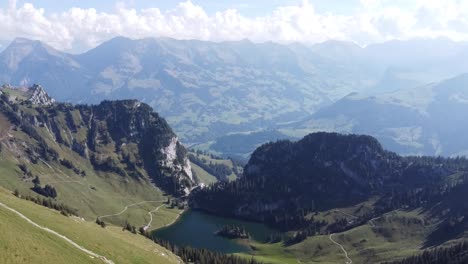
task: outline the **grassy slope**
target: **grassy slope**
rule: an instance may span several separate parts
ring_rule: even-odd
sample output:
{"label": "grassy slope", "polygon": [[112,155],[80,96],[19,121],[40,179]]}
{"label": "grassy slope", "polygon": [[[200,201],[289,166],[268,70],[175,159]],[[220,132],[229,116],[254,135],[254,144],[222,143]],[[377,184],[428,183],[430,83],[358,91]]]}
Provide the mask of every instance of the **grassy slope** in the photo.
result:
{"label": "grassy slope", "polygon": [[[192,165],[192,169],[196,172],[200,179],[199,179],[202,183],[209,184],[217,181],[216,177],[207,172],[200,167],[195,164],[191,163]],[[227,166],[232,169],[234,165],[232,161],[228,159],[214,159],[207,155],[202,154],[198,154],[194,152],[189,152],[192,154],[196,156],[200,159],[205,159],[207,165],[211,162],[214,164],[223,164]],[[233,172],[228,177],[229,180],[232,181],[236,179],[237,175]],[[242,168],[238,168],[238,169],[242,171]]]}
{"label": "grassy slope", "polygon": [[0,263],[4,264],[19,263],[68,263],[72,264],[89,263],[101,263],[100,261],[92,259],[85,254],[58,238],[44,231],[39,230],[25,221],[23,221],[15,214],[0,207],[0,217],[1,221],[0,228],[0,232],[2,236],[0,240]]}
{"label": "grassy slope", "polygon": [[208,184],[214,183],[218,181],[216,177],[212,175],[197,165],[193,163],[191,163],[192,170],[196,173],[197,177],[201,183],[203,183],[206,185],[210,185]]}
{"label": "grassy slope", "polygon": [[[375,228],[368,224],[361,226],[345,232],[333,235],[334,240],[343,245],[354,263],[378,263],[402,258],[419,253],[427,236],[438,223],[427,224],[423,224],[424,213],[418,210],[410,211],[402,211],[398,210],[384,215],[384,217],[374,220]],[[329,264],[334,263],[345,263],[345,256],[338,246],[331,242],[328,235],[322,235],[308,238],[303,242],[287,247],[282,246],[280,243],[274,244],[264,244],[253,242],[250,244],[256,249],[253,254],[257,260],[272,264],[315,263]],[[238,254],[247,258],[251,258],[251,255],[245,254]],[[330,212],[328,216],[337,212]]]}
{"label": "grassy slope", "polygon": [[[5,190],[0,188],[0,202],[19,211],[35,222],[66,236],[82,246],[108,258],[116,263],[178,263],[178,258],[166,250],[140,235],[135,235],[128,232],[123,232],[120,227],[111,226],[104,229],[92,222],[84,221],[74,217],[64,217],[58,212],[15,197]],[[71,246],[63,240],[34,227],[11,212],[1,208],[0,213],[0,231],[2,235],[0,241],[0,263],[103,263],[93,259]]]}
{"label": "grassy slope", "polygon": [[[46,139],[49,146],[53,147],[60,155],[60,158],[72,161],[76,167],[86,171],[87,176],[83,177],[77,174],[56,162],[49,162],[45,163],[40,161],[35,165],[20,157],[24,154],[18,151],[20,142],[24,142],[28,145],[35,145],[34,141],[22,132],[9,129],[11,125],[0,113],[0,143],[2,147],[0,154],[0,185],[10,190],[18,189],[21,194],[37,196],[30,189],[33,185],[30,178],[26,180],[17,164],[25,163],[32,172],[33,176],[39,175],[42,185],[49,184],[55,187],[58,193],[57,201],[79,210],[77,214],[92,222],[97,216],[118,213],[127,205],[143,201],[158,201],[167,200],[167,197],[147,180],[136,180],[129,177],[124,177],[111,173],[95,172],[89,161],[67,148],[63,148],[54,142],[47,136],[45,131],[41,131]],[[150,218],[148,213],[162,203],[150,203],[140,206],[138,210],[118,217],[114,217],[106,220],[118,225],[122,224],[127,221],[136,226],[146,225]],[[157,227],[174,220],[178,213],[167,210],[160,210],[154,214],[161,217],[154,217],[153,226]],[[15,137],[16,141],[9,140],[8,133]]]}
{"label": "grassy slope", "polygon": [[182,210],[175,208],[169,208],[161,202],[154,203],[148,203],[135,206],[131,207],[126,211],[122,214],[118,216],[113,216],[102,219],[105,222],[109,222],[115,224],[119,226],[123,226],[127,220],[131,219],[135,220],[137,217],[141,221],[132,221],[137,223],[136,228],[146,225],[150,221],[150,217],[148,212],[152,211],[162,205],[157,211],[152,213],[153,215],[153,220],[151,226],[148,230],[149,231],[163,227],[174,222],[182,212]]}

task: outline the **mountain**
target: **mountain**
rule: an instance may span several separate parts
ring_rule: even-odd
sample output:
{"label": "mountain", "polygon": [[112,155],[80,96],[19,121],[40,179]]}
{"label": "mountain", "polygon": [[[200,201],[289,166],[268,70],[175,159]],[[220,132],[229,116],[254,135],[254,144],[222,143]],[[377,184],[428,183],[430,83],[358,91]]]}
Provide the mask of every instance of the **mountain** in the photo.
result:
{"label": "mountain", "polygon": [[[330,103],[344,93],[342,89],[362,88],[358,80],[346,87],[335,85],[341,79],[344,83],[347,74],[344,69],[337,68],[326,60],[310,52],[301,53],[288,47],[272,43],[255,44],[248,41],[216,43],[196,41],[179,41],[171,39],[157,39],[131,40],[117,37],[84,54],[77,56],[77,60],[94,74],[88,84],[92,98],[114,98],[135,97],[158,107],[183,137],[191,141],[203,141],[229,132],[242,131],[249,131],[300,117],[307,113],[311,113],[321,105]],[[329,83],[320,84],[325,72],[335,72],[334,80],[328,79]]]}
{"label": "mountain", "polygon": [[466,98],[468,98],[468,74],[463,74],[451,79],[410,89],[404,89],[393,92],[372,96],[360,94],[351,94],[331,105],[320,110],[304,121],[296,123],[289,131],[334,131],[346,133],[358,133],[372,135],[379,139],[386,148],[399,153],[418,155],[442,155],[446,156],[463,155],[468,154],[468,141],[464,140],[464,132],[467,128],[464,121],[468,118],[466,114],[468,107]]}
{"label": "mountain", "polygon": [[[310,46],[299,44],[283,45],[272,43],[253,43],[249,41],[223,42],[219,43],[191,40],[177,40],[165,38],[132,40],[118,36],[85,53],[76,55],[58,51],[40,42],[23,39],[14,40],[0,55],[0,81],[14,85],[41,83],[55,99],[76,103],[98,103],[103,100],[137,99],[157,109],[164,116],[183,140],[192,143],[205,143],[230,133],[244,133],[261,130],[274,130],[279,125],[302,120],[324,106],[330,105],[351,92],[372,93],[387,91],[440,80],[468,70],[466,62],[467,44],[442,40],[414,40],[371,45],[363,48],[352,43],[332,41]],[[421,45],[431,49],[428,53],[415,52]],[[442,44],[452,47],[448,52],[440,48]]]}
{"label": "mountain", "polygon": [[[95,105],[76,105],[56,102],[39,84],[27,88],[5,85],[0,88],[0,206],[2,242],[6,245],[0,249],[0,263],[38,263],[46,260],[52,263],[180,263],[185,262],[254,263],[258,262],[224,254],[185,247],[175,247],[166,242],[150,237],[151,230],[173,224],[186,208],[186,196],[199,182],[212,176],[201,167],[192,170],[188,154],[166,121],[149,106],[136,100],[123,100],[105,101]],[[218,159],[219,164],[206,164],[206,168],[213,168],[214,175],[219,176],[218,172],[226,170],[235,177],[237,166],[232,160],[229,168],[225,160]],[[195,154],[205,163],[204,155]],[[205,177],[197,178],[198,172]]]}
{"label": "mountain", "polygon": [[47,88],[49,93],[56,98],[61,99],[55,96],[64,91],[70,92],[71,87],[75,92],[79,92],[80,87],[84,87],[86,78],[86,73],[81,65],[74,59],[72,55],[61,52],[39,41],[33,41],[28,39],[16,38],[0,55],[0,75],[1,83],[7,83],[15,85],[29,86],[37,82]]}
{"label": "mountain", "polygon": [[120,99],[133,98],[141,100],[157,108],[165,115],[184,138],[196,141],[217,136],[231,130],[247,131],[278,122],[304,117],[304,113],[312,112],[319,106],[337,99],[354,87],[362,87],[358,79],[343,90],[343,86],[334,84],[334,80],[321,84],[320,76],[327,71],[336,73],[334,79],[345,81],[349,74],[342,69],[337,69],[325,59],[310,52],[299,54],[285,46],[272,43],[255,44],[248,41],[217,43],[197,41],[181,41],[170,39],[151,39],[133,40],[117,37],[83,54],[73,55],[57,51],[37,41],[17,39],[0,55],[0,81],[13,84],[40,83],[47,87],[52,96],[62,101],[96,103],[106,99]]}
{"label": "mountain", "polygon": [[450,169],[439,168],[437,163],[426,162],[423,158],[405,158],[391,152],[385,151],[377,140],[369,136],[344,135],[320,132],[308,135],[302,139],[296,142],[285,140],[265,144],[255,150],[244,169],[243,177],[232,183],[221,183],[210,188],[202,190],[193,194],[195,206],[213,213],[231,215],[269,222],[276,224],[280,220],[284,224],[278,215],[283,215],[285,211],[302,214],[308,210],[326,210],[333,208],[353,205],[368,199],[373,195],[382,195],[395,188],[404,189],[422,187],[445,176],[456,173]]}
{"label": "mountain", "polygon": [[[192,208],[215,214],[259,221],[270,225],[286,233],[271,237],[271,243],[282,241],[282,251],[292,253],[304,260],[330,260],[333,254],[323,249],[325,243],[333,241],[331,234],[336,236],[353,259],[363,263],[377,263],[399,259],[432,247],[449,245],[467,238],[468,223],[466,219],[466,205],[462,202],[466,197],[468,182],[468,160],[464,158],[404,157],[385,150],[376,139],[369,136],[336,134],[320,132],[308,135],[296,142],[284,140],[265,144],[255,150],[244,170],[243,176],[232,182],[220,182],[205,188],[198,188],[191,193],[190,204]],[[402,245],[408,245],[408,250],[400,252],[396,249]]]}
{"label": "mountain", "polygon": [[[94,219],[99,216],[121,211],[123,207],[133,202],[150,201],[167,201],[167,195],[178,197],[186,195],[199,181],[193,177],[187,152],[165,120],[152,110],[150,106],[135,100],[104,101],[96,105],[76,105],[55,102],[41,86],[35,85],[29,88],[1,87],[0,106],[0,158],[1,170],[0,185],[11,190],[17,189],[24,195],[38,195],[52,198],[76,210],[77,214],[88,219]],[[148,221],[146,212],[139,212],[125,218],[108,219],[117,225],[127,221],[135,225],[142,225]]]}

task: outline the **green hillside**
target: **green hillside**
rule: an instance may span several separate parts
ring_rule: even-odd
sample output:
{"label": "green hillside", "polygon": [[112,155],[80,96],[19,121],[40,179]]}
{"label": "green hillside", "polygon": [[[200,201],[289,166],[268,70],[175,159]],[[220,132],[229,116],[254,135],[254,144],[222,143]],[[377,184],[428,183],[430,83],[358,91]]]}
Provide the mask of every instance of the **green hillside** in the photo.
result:
{"label": "green hillside", "polygon": [[242,175],[243,171],[243,164],[232,159],[227,159],[199,150],[189,150],[188,156],[191,162],[193,171],[200,182],[206,185],[220,181],[232,181],[236,179]]}
{"label": "green hillside", "polygon": [[[431,219],[430,215],[420,209],[412,210],[397,210],[387,213],[380,217],[344,232],[334,233],[331,239],[343,246],[353,263],[381,263],[399,260],[418,254],[425,250],[434,248],[426,246],[428,236],[437,229],[440,219]],[[255,250],[250,254],[243,253],[238,255],[248,258],[254,256],[256,260],[273,264],[288,264],[301,263],[306,264],[321,263],[325,264],[340,263],[346,263],[346,258],[342,249],[330,240],[330,234],[323,234],[309,237],[302,241],[293,245],[285,246],[283,242],[269,243],[261,243],[253,241],[248,242]],[[466,240],[468,236],[464,235],[441,244],[436,248],[449,246]],[[334,210],[321,213],[330,217],[339,217],[341,213]],[[343,212],[351,212],[357,208],[342,208]],[[352,220],[352,214],[346,218]]]}
{"label": "green hillside", "polygon": [[[81,246],[116,263],[180,263],[178,258],[168,251],[142,236],[133,234],[127,231],[122,231],[121,227],[110,226],[102,228],[93,222],[86,221],[77,217],[66,217],[56,211],[13,196],[10,192],[2,188],[0,192],[0,203],[16,210],[37,224],[50,229],[66,237]],[[0,205],[0,216],[1,220],[0,231],[2,235],[0,241],[0,263],[10,264],[31,263],[104,263],[103,261],[90,256],[59,237],[36,227],[9,210]]]}
{"label": "green hillside", "polygon": [[[119,225],[128,222],[137,227],[148,225],[151,218],[149,212],[154,210],[169,198],[181,195],[193,184],[186,152],[166,122],[147,106],[131,100],[125,101],[105,102],[96,106],[74,106],[66,104],[33,104],[24,98],[13,96],[13,92],[20,94],[29,94],[31,89],[35,89],[45,93],[39,85],[26,91],[6,89],[0,99],[0,180],[0,185],[10,190],[17,190],[23,195],[36,196],[47,186],[53,188],[57,194],[54,200],[76,210],[76,214],[91,222],[100,216],[120,213],[127,205],[146,202],[137,206],[133,206],[124,214],[114,217],[109,217],[104,221]],[[151,214],[156,217],[149,228],[155,228],[171,222],[178,216],[179,211],[161,208]],[[37,177],[39,184],[33,183]]]}

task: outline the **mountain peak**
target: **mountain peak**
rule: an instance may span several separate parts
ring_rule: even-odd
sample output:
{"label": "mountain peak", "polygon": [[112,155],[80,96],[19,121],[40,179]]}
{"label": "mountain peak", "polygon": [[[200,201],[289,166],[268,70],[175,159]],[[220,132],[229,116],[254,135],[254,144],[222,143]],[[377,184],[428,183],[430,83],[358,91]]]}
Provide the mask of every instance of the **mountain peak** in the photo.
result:
{"label": "mountain peak", "polygon": [[47,59],[48,56],[64,57],[63,53],[58,51],[44,43],[38,40],[34,40],[23,38],[15,38],[6,48],[0,55],[0,60],[7,65],[8,69],[14,71],[18,69],[21,62],[25,59],[29,57],[41,58],[43,60]]}
{"label": "mountain peak", "polygon": [[54,50],[53,48],[44,43],[39,40],[35,40],[31,39],[18,37],[19,38],[15,38],[5,50],[6,52],[11,51],[16,51],[19,49],[26,49],[31,52],[32,51],[42,48],[46,50]]}
{"label": "mountain peak", "polygon": [[41,85],[35,84],[29,87],[21,87],[23,86],[17,87],[12,86],[9,84],[5,84],[0,87],[0,94],[4,92],[9,95],[10,101],[15,102],[28,101],[37,106],[49,106],[55,104],[55,99],[48,95],[48,94],[45,90]]}
{"label": "mountain peak", "polygon": [[54,99],[48,95],[46,91],[39,85],[35,84],[29,88],[29,91],[31,95],[28,100],[33,104],[36,105],[49,106],[55,103],[55,99]]}

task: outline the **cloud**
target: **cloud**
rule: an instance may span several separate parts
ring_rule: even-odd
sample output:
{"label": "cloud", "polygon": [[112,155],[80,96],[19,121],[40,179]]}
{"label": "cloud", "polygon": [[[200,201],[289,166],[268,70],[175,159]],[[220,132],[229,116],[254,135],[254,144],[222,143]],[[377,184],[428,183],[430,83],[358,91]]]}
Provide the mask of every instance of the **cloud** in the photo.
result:
{"label": "cloud", "polygon": [[221,10],[210,15],[200,6],[188,1],[179,3],[173,10],[163,10],[152,8],[138,10],[128,7],[122,2],[116,4],[113,12],[99,12],[95,9],[72,8],[61,13],[47,14],[45,10],[26,3],[18,7],[15,0],[10,0],[7,9],[0,9],[0,40],[10,40],[15,37],[24,37],[41,40],[59,49],[76,51],[93,47],[115,36],[124,36],[132,38],[161,37],[170,37],[180,39],[196,39],[214,41],[249,39],[256,42],[272,41],[283,43],[296,42],[313,43],[333,39],[353,41],[363,45],[393,39],[405,39],[417,37],[431,38],[445,37],[457,40],[468,40],[468,1],[450,0],[415,0],[411,1],[385,0],[362,0],[354,13],[343,15],[328,13],[319,13],[309,1],[305,0],[295,5],[278,7],[268,15],[253,17],[243,16],[238,9]]}

